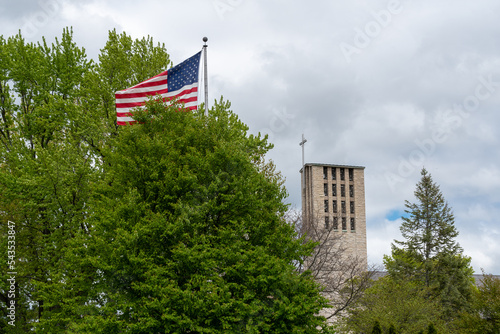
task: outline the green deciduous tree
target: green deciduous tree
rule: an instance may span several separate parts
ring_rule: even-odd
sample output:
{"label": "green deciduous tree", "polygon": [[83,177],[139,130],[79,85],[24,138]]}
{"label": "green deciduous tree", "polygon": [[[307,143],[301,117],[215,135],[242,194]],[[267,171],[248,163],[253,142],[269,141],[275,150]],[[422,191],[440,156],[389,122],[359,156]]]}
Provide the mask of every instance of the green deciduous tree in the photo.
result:
{"label": "green deciduous tree", "polygon": [[383,258],[387,270],[394,279],[404,279],[422,282],[429,291],[430,295],[439,299],[448,317],[453,317],[457,312],[466,308],[470,299],[473,285],[472,275],[473,271],[470,264],[470,258],[463,255],[463,251],[455,239],[458,233],[454,225],[454,217],[437,184],[433,182],[431,175],[424,168],[421,173],[422,177],[415,190],[416,203],[405,202],[407,216],[402,218],[403,222],[400,228],[404,241],[396,241],[392,246],[392,254]]}
{"label": "green deciduous tree", "polygon": [[[85,277],[82,273],[86,268],[69,268],[70,259],[68,251],[78,244],[79,233],[88,233],[87,215],[89,210],[87,200],[92,192],[92,185],[104,169],[102,163],[102,151],[116,133],[113,94],[116,87],[124,88],[130,82],[136,83],[165,69],[169,62],[164,46],[153,46],[150,38],[133,41],[126,34],[119,35],[114,31],[110,32],[109,40],[102,52],[102,59],[97,65],[86,57],[85,50],[74,43],[71,29],[65,29],[61,38],[50,44],[44,39],[41,43],[27,43],[21,34],[5,39],[0,36],[0,185],[2,192],[0,206],[2,239],[0,244],[4,255],[7,220],[16,222],[17,320],[16,330],[26,332],[36,325],[39,331],[55,333],[78,314],[76,299],[84,304],[85,298],[74,294],[76,287],[70,277]],[[7,282],[2,276],[0,298],[2,302],[6,302],[4,286]],[[130,59],[131,66],[124,68],[122,62]],[[149,62],[139,67],[140,59]],[[81,279],[82,287],[90,283]],[[2,274],[7,272],[2,262]]]}
{"label": "green deciduous tree", "polygon": [[[221,101],[215,105],[207,117],[200,112],[186,113],[153,101],[139,117],[145,124],[117,128],[113,92],[133,85],[166,69],[170,64],[164,45],[154,45],[151,37],[136,40],[112,30],[97,62],[88,60],[84,49],[74,44],[71,30],[65,29],[61,38],[52,43],[27,43],[20,34],[0,41],[0,253],[7,254],[8,220],[16,223],[16,327],[10,332],[69,333],[150,333],[295,332],[312,333],[325,323],[317,313],[326,304],[309,272],[299,273],[295,265],[312,251],[311,244],[304,244],[283,217],[285,210],[283,180],[272,164],[263,159],[270,146],[264,138],[248,135],[247,129],[229,109],[229,104]],[[8,284],[6,262],[1,262],[0,270],[0,325],[5,325]]]}
{"label": "green deciduous tree", "polygon": [[478,288],[474,290],[473,299],[471,304],[471,308],[469,312],[464,312],[461,316],[458,327],[464,331],[462,332],[473,333],[496,334],[500,333],[500,278],[494,276],[490,274],[483,274],[483,277],[479,283]]}
{"label": "green deciduous tree", "polygon": [[378,320],[376,320],[372,330],[371,333],[374,334],[382,334],[382,330],[380,324]]}
{"label": "green deciduous tree", "polygon": [[[41,324],[59,311],[60,307],[56,292],[62,288],[67,267],[64,254],[68,241],[81,226],[84,213],[85,200],[89,192],[89,182],[93,169],[90,162],[88,151],[78,136],[80,88],[83,74],[91,69],[91,64],[86,58],[84,50],[76,46],[72,39],[72,31],[65,29],[61,39],[49,46],[45,40],[40,44],[26,43],[20,34],[0,43],[2,58],[1,82],[2,89],[1,106],[2,118],[0,122],[0,187],[2,191],[0,206],[0,217],[2,225],[1,251],[4,255],[5,229],[9,219],[15,223],[16,318],[14,331],[29,332],[35,324]],[[6,279],[2,276],[0,293],[2,302],[6,302],[5,289]],[[1,276],[9,271],[2,262]]]}
{"label": "green deciduous tree", "polygon": [[396,280],[389,276],[377,279],[374,283],[365,293],[356,306],[350,308],[342,322],[343,328],[345,332],[368,333],[372,331],[375,322],[378,321],[381,329],[383,333],[390,331],[391,326],[398,333],[416,333],[421,330],[426,331],[428,327],[429,323],[433,323],[439,328],[445,328],[441,316],[442,313],[440,304],[435,300],[428,298],[427,289],[421,283],[404,280]]}
{"label": "green deciduous tree", "polygon": [[315,315],[326,303],[309,273],[298,273],[293,265],[312,249],[310,245],[304,245],[284,218],[286,207],[282,201],[286,195],[282,179],[272,164],[264,161],[264,154],[271,147],[265,139],[247,134],[247,129],[229,109],[229,104],[219,101],[206,116],[201,112],[177,112],[175,107],[166,108],[162,102],[151,101],[146,113],[135,116],[143,125],[121,128],[116,140],[116,146],[104,153],[110,166],[93,199],[92,230],[82,259],[99,273],[92,295],[99,297],[84,312],[85,322],[75,325],[74,330],[101,333],[120,331],[136,333],[174,332],[179,333],[202,332],[206,333],[239,332],[310,333],[317,332],[316,326],[324,324],[322,318]]}

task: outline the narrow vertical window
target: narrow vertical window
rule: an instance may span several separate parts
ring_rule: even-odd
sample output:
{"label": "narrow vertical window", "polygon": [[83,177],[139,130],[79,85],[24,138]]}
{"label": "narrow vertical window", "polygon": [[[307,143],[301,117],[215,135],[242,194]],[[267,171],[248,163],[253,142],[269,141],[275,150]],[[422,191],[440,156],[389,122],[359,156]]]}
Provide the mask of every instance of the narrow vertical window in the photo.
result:
{"label": "narrow vertical window", "polygon": [[349,185],[349,191],[350,197],[354,197],[354,187],[353,185]]}
{"label": "narrow vertical window", "polygon": [[343,181],[345,180],[345,170],[344,168],[340,168],[340,180]]}
{"label": "narrow vertical window", "polygon": [[329,225],[329,218],[327,215],[325,218],[325,229],[329,230],[330,226]]}
{"label": "narrow vertical window", "polygon": [[350,225],[351,231],[355,231],[355,218],[350,218]]}
{"label": "narrow vertical window", "polygon": [[347,230],[346,221],[346,217],[342,217],[342,230],[345,231]]}
{"label": "narrow vertical window", "polygon": [[336,197],[337,195],[337,184],[332,184],[332,196]]}
{"label": "narrow vertical window", "polygon": [[343,184],[341,184],[341,197],[345,197],[345,185]]}
{"label": "narrow vertical window", "polygon": [[333,213],[337,213],[337,200],[333,200],[332,205],[332,211]]}
{"label": "narrow vertical window", "polygon": [[353,168],[349,168],[348,172],[349,174],[349,181],[353,181]]}
{"label": "narrow vertical window", "polygon": [[328,169],[327,167],[323,167],[323,178],[326,179],[327,179]]}
{"label": "narrow vertical window", "polygon": [[324,211],[327,212],[328,212],[328,200],[325,200],[324,203]]}
{"label": "narrow vertical window", "polygon": [[334,230],[338,230],[338,217],[334,217],[333,220],[333,228]]}
{"label": "narrow vertical window", "polygon": [[352,200],[350,203],[350,213],[353,214],[354,214],[355,206],[354,207],[354,203]]}
{"label": "narrow vertical window", "polygon": [[324,186],[324,196],[328,196],[328,184],[325,183]]}
{"label": "narrow vertical window", "polygon": [[342,213],[346,213],[346,203],[345,201],[341,201],[341,209]]}
{"label": "narrow vertical window", "polygon": [[332,180],[336,180],[336,167],[332,167],[331,169],[332,177],[331,176]]}

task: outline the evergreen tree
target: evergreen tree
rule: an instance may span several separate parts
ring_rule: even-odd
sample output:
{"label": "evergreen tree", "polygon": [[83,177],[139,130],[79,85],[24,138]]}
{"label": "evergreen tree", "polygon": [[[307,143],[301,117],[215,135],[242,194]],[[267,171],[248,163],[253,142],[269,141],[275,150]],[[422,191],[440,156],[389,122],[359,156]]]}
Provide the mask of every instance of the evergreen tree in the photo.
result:
{"label": "evergreen tree", "polygon": [[400,228],[404,241],[396,241],[392,246],[392,254],[383,258],[387,270],[392,277],[399,279],[408,279],[422,282],[430,292],[430,297],[436,298],[440,300],[446,314],[451,318],[458,311],[467,307],[471,295],[473,282],[472,277],[473,271],[470,264],[470,258],[463,255],[463,251],[455,239],[459,234],[454,225],[454,216],[438,185],[434,183],[430,175],[424,167],[421,172],[422,177],[415,190],[416,203],[405,202],[407,216],[402,218],[403,222]]}

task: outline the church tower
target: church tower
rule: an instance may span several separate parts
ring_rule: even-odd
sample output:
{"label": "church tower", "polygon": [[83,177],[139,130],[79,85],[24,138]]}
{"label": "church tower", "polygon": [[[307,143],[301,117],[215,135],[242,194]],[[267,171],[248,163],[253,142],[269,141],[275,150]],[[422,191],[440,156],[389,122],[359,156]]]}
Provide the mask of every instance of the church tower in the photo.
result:
{"label": "church tower", "polygon": [[333,239],[341,237],[345,255],[361,259],[367,265],[366,219],[365,204],[364,167],[343,165],[311,163],[306,163],[301,171],[302,205],[303,225],[307,228],[309,224],[313,224],[314,230],[327,230]]}

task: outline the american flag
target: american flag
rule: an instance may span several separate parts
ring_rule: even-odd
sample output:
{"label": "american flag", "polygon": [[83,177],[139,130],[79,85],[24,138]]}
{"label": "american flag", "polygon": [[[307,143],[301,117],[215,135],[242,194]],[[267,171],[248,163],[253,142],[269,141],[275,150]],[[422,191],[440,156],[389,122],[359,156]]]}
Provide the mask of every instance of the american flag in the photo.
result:
{"label": "american flag", "polygon": [[133,124],[137,122],[133,119],[132,109],[139,107],[145,104],[149,97],[159,93],[165,102],[175,98],[188,109],[193,110],[197,110],[198,82],[198,76],[201,51],[176,66],[153,77],[132,87],[119,91],[115,93],[117,116],[117,124],[122,125]]}

